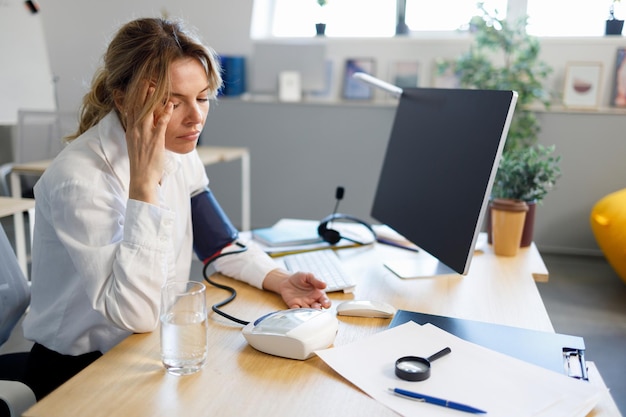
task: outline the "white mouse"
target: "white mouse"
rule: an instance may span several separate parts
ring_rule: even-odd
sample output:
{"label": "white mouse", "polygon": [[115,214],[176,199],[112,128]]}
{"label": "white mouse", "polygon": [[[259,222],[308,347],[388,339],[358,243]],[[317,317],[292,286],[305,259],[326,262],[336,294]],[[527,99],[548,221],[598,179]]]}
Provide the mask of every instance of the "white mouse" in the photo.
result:
{"label": "white mouse", "polygon": [[362,317],[390,318],[395,314],[396,310],[394,307],[387,303],[379,301],[361,300],[348,300],[350,301],[345,301],[338,305],[336,309],[338,315]]}

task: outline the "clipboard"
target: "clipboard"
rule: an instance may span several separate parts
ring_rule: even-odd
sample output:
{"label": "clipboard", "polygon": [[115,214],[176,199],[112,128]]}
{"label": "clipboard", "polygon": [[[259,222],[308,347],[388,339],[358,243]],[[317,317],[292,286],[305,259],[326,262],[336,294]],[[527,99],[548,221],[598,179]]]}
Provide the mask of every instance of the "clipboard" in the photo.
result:
{"label": "clipboard", "polygon": [[588,380],[587,368],[585,360],[585,346],[583,337],[527,329],[464,319],[461,319],[402,310],[398,310],[394,316],[389,326],[391,328],[410,321],[420,324],[430,323],[462,339],[556,372],[564,373],[572,378]]}

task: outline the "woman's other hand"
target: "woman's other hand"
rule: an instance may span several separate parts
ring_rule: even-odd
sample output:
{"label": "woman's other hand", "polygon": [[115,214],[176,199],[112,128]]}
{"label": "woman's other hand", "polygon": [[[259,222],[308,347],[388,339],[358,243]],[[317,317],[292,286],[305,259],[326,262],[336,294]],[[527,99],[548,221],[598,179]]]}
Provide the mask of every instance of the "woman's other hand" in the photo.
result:
{"label": "woman's other hand", "polygon": [[275,270],[270,272],[265,279],[263,284],[264,288],[275,292],[281,295],[282,299],[289,308],[314,308],[318,309],[331,307],[331,302],[325,293],[326,284],[315,277],[312,273],[298,272],[291,274],[281,270]]}

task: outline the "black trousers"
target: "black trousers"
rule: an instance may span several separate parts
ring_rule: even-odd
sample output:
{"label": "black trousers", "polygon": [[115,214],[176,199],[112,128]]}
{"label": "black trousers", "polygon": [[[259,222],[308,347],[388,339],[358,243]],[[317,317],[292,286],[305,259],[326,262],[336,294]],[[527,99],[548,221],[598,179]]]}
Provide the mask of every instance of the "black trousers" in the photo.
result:
{"label": "black trousers", "polygon": [[31,388],[35,394],[37,400],[39,400],[68,380],[97,359],[103,354],[98,351],[75,356],[61,354],[47,348],[42,345],[35,343],[31,350],[27,362],[23,382]]}

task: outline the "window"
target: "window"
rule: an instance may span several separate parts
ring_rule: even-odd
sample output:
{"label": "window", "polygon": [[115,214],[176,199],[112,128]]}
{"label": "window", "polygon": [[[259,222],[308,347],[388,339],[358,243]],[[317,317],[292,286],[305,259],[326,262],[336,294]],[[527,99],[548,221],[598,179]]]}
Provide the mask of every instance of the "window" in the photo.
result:
{"label": "window", "polygon": [[[409,28],[413,32],[426,31],[430,32],[437,31],[454,31],[461,28],[466,28],[471,17],[477,14],[477,7],[476,2],[465,0],[449,0],[436,2],[431,0],[406,0],[406,14],[405,21]],[[491,0],[484,2],[486,9],[492,11],[497,10],[499,16],[506,16],[507,0]]]}
{"label": "window", "polygon": [[[265,4],[273,9],[273,13],[267,13],[270,18],[270,33],[272,37],[310,37],[315,35],[315,23],[326,22],[326,35],[330,37],[390,37],[395,35],[397,21],[396,0],[329,0],[325,6],[320,7],[316,0],[264,0]],[[412,31],[453,31],[467,25],[468,21],[477,11],[476,2],[466,0],[448,0],[444,2],[433,2],[429,0],[406,0],[406,22]],[[488,0],[484,3],[492,9],[496,9],[504,13],[506,9],[506,0]]]}
{"label": "window", "polygon": [[396,7],[396,0],[329,0],[325,6],[320,7],[316,0],[274,0],[274,7],[273,20],[271,26],[271,35],[277,37],[306,37],[315,36],[315,23],[326,23],[326,35],[333,37],[389,37],[395,35]]}
{"label": "window", "polygon": [[[444,1],[420,0],[327,0],[325,7],[320,7],[315,0],[255,0],[255,9],[265,9],[261,11],[255,11],[256,27],[268,28],[260,33],[255,33],[255,37],[315,37],[315,24],[321,22],[326,23],[326,35],[330,37],[390,37],[395,35],[397,20],[397,5],[401,6],[405,3],[405,21],[413,35],[428,32],[449,32],[466,27],[471,17],[477,13],[476,1],[468,0],[448,0]],[[529,18],[528,32],[536,36],[604,36],[604,21],[607,19],[611,0],[584,0],[573,5],[571,0],[484,0],[486,8],[491,11],[497,10],[499,16],[517,16],[527,14]],[[615,15],[619,18],[626,18],[626,2],[620,2],[615,4]]]}
{"label": "window", "polygon": [[[527,12],[530,20],[527,29],[528,33],[537,36],[604,36],[604,22],[608,17],[611,0],[598,1],[594,0],[587,0],[581,4],[573,5],[571,1],[565,0],[527,0]],[[626,4],[616,3],[615,8],[615,15],[623,19],[626,15]]]}

